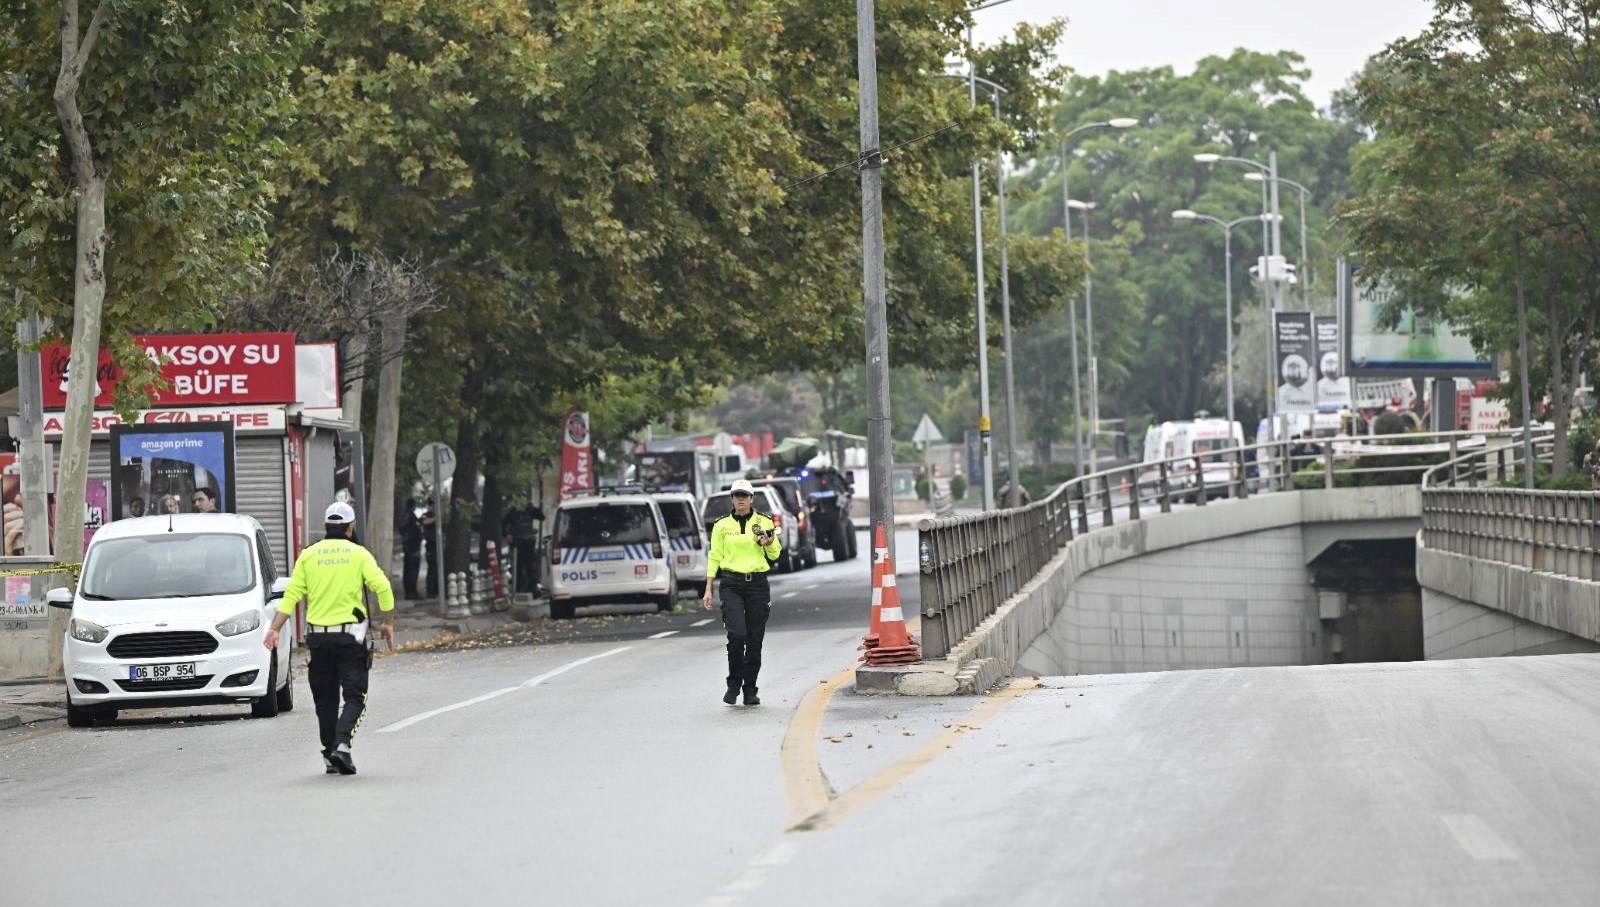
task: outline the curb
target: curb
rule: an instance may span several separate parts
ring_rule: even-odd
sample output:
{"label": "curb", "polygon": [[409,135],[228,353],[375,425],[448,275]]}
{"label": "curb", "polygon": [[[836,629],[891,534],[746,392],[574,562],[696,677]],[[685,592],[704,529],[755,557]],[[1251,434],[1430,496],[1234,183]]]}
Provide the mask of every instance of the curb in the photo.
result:
{"label": "curb", "polygon": [[6,730],[15,728],[22,725],[22,721],[20,717],[14,714],[0,715],[0,730]]}
{"label": "curb", "polygon": [[981,658],[962,663],[954,659],[908,665],[876,667],[863,665],[856,668],[855,692],[860,695],[917,696],[981,695],[990,691],[1009,675],[1008,667],[999,658]]}

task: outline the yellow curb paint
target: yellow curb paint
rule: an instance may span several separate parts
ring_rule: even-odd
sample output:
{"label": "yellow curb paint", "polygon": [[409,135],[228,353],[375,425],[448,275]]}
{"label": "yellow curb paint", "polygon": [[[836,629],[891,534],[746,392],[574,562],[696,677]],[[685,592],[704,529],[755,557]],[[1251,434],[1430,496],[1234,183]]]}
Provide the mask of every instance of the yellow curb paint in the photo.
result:
{"label": "yellow curb paint", "polygon": [[856,668],[852,666],[814,688],[803,698],[792,717],[780,749],[780,762],[788,814],[786,827],[791,827],[827,808],[831,797],[831,792],[821,772],[817,750],[821,724],[824,719],[827,705],[838,688],[853,678]]}
{"label": "yellow curb paint", "polygon": [[[1015,680],[976,706],[963,718],[944,729],[912,753],[889,767],[841,794],[822,809],[799,822],[790,821],[790,831],[821,831],[831,829],[857,813],[940,756],[963,737],[978,729],[1012,702],[1024,695],[1034,687],[1034,680]],[[794,803],[791,799],[791,821]]]}

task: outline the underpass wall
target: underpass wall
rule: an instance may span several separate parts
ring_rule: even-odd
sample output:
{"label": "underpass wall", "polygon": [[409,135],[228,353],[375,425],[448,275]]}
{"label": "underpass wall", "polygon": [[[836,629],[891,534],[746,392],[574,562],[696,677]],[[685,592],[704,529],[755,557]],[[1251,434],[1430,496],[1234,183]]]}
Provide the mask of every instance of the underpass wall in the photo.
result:
{"label": "underpass wall", "polygon": [[[1223,650],[1247,660],[1227,664],[1320,663],[1327,644],[1318,622],[1319,609],[1306,565],[1307,554],[1303,524],[1361,524],[1369,537],[1379,525],[1388,536],[1414,536],[1420,520],[1420,494],[1413,486],[1284,492],[1210,504],[1119,524],[1074,538],[1050,564],[952,650],[949,659],[961,664],[992,658],[1013,669],[1049,674],[1086,672],[1085,664],[1114,665],[1119,658],[1129,671],[1215,665]],[[1154,652],[1163,634],[1169,642],[1177,632],[1179,655]],[[1145,588],[1129,577],[1143,576],[1151,581],[1156,604],[1142,604]],[[1169,601],[1195,599],[1195,609],[1171,614]],[[1088,578],[1115,565],[1122,567],[1091,585]],[[1064,611],[1073,623],[1055,627]],[[1089,633],[1073,642],[1072,628]],[[1171,560],[1151,560],[1164,552],[1176,557]],[[1139,650],[1131,649],[1136,622]],[[1112,609],[1119,595],[1121,611]]]}
{"label": "underpass wall", "polygon": [[1600,652],[1600,584],[1427,548],[1420,538],[1417,544],[1417,575],[1422,588],[1425,658],[1432,659]]}

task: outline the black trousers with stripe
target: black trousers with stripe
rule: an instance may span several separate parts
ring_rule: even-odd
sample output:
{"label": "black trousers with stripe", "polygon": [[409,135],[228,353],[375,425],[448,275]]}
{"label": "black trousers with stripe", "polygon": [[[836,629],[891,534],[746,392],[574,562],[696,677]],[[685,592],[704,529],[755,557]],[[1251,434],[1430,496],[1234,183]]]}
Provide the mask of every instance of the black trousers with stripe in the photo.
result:
{"label": "black trousers with stripe", "polygon": [[727,686],[741,685],[746,689],[755,689],[761,665],[764,635],[771,608],[771,595],[766,574],[752,574],[748,580],[740,576],[725,575],[721,580],[722,617],[727,634],[728,671]]}
{"label": "black trousers with stripe", "polygon": [[314,700],[322,746],[326,752],[341,744],[350,745],[360,725],[366,706],[370,666],[368,647],[348,633],[319,633],[307,633],[306,643],[310,653],[309,683]]}

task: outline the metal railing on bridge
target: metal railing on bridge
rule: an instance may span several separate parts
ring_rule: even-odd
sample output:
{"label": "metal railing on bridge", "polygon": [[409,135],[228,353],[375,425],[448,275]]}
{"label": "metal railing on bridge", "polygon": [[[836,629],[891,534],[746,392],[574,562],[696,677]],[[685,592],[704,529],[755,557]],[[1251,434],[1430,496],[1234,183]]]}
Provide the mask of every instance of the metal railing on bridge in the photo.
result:
{"label": "metal railing on bridge", "polygon": [[1165,514],[1184,501],[1203,508],[1213,496],[1241,498],[1278,490],[1417,483],[1428,471],[1486,456],[1477,473],[1485,481],[1510,474],[1520,463],[1519,433],[1449,432],[1276,441],[1123,466],[1068,480],[1042,501],[1011,508],[923,521],[918,528],[923,647],[926,658],[942,658],[1038,574],[1074,537],[1158,512]]}
{"label": "metal railing on bridge", "polygon": [[[1521,488],[1522,451],[1519,443],[1513,453],[1489,451],[1466,454],[1439,465],[1424,476],[1422,491],[1422,528],[1424,544],[1430,549],[1467,556],[1474,559],[1546,572],[1573,579],[1600,580],[1600,495],[1591,490],[1546,490]],[[1554,447],[1552,434],[1534,435],[1535,462],[1549,462]]]}

